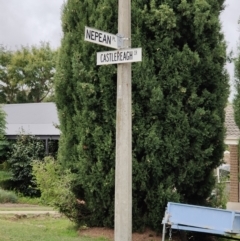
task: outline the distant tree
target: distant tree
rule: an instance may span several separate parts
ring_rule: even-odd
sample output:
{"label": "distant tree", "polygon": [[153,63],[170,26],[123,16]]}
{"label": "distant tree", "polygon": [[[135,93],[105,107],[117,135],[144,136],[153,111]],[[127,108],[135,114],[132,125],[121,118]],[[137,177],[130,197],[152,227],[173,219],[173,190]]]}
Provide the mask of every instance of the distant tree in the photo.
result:
{"label": "distant tree", "polygon": [[[205,204],[207,198],[211,193],[214,183],[213,171],[221,162],[224,149],[224,110],[228,95],[228,76],[224,67],[226,62],[226,47],[219,20],[220,13],[223,9],[224,0],[196,0],[192,1],[182,0],[132,0],[132,47],[143,47],[143,61],[132,65],[133,75],[132,79],[133,127],[133,229],[148,227],[160,229],[163,214],[168,201],[178,201],[195,204]],[[84,26],[89,26],[112,33],[117,33],[117,1],[113,0],[83,1],[68,0],[65,5],[62,16],[63,36],[56,72],[56,101],[59,113],[61,134],[59,153],[58,157],[64,169],[70,168],[77,175],[71,186],[77,199],[86,201],[85,210],[79,210],[77,222],[83,222],[90,226],[114,226],[114,190],[116,102],[116,65],[96,66],[96,52],[107,50],[104,47],[84,41]]]}
{"label": "distant tree", "polygon": [[12,103],[16,102],[16,95],[18,88],[17,81],[12,76],[11,78],[10,70],[11,60],[13,56],[13,52],[12,52],[1,46],[0,49],[0,102],[3,103]]}
{"label": "distant tree", "polygon": [[55,71],[55,67],[57,52],[51,49],[48,43],[41,43],[40,47],[33,46],[29,47],[22,47],[18,50],[14,51],[9,50],[1,45],[0,50],[0,103],[13,103],[36,102],[41,102],[47,99],[51,99],[51,96],[53,96],[53,84]]}
{"label": "distant tree", "polygon": [[236,95],[234,97],[234,102],[233,100],[234,107],[235,121],[239,128],[240,128],[240,44],[239,44],[237,56],[234,61],[235,71],[234,70],[235,76],[235,85]]}

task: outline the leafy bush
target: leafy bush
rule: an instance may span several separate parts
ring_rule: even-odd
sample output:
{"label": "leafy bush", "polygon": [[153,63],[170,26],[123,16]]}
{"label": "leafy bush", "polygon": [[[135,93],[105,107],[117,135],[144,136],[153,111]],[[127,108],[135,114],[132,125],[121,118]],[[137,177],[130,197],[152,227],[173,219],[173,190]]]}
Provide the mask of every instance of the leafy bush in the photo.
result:
{"label": "leafy bush", "polygon": [[[71,189],[71,184],[74,178],[73,174],[71,174],[69,170],[63,170],[57,161],[52,157],[45,157],[43,161],[33,161],[32,166],[32,173],[35,179],[37,187],[38,187],[41,193],[41,199],[44,204],[50,205],[56,208],[71,220],[79,224],[84,224],[84,219],[80,219],[79,216],[82,212],[86,213],[85,202],[82,200],[77,200]],[[78,221],[81,220],[81,222]]]}
{"label": "leafy bush", "polygon": [[4,136],[0,136],[0,163],[4,163],[7,159],[10,145],[10,142],[6,140]]}
{"label": "leafy bush", "polygon": [[13,144],[9,159],[8,158],[9,168],[12,173],[13,188],[18,191],[27,196],[37,196],[40,194],[36,187],[32,174],[32,166],[31,164],[33,160],[41,160],[44,156],[44,145],[42,141],[33,136],[25,135],[20,135],[15,143]]}
{"label": "leafy bush", "polygon": [[57,190],[59,189],[57,185],[57,182],[58,184],[60,178],[59,173],[59,166],[54,159],[55,158],[49,157],[45,157],[43,161],[33,161],[32,166],[32,173],[36,181],[37,186],[41,192],[41,198],[44,203],[51,205],[53,205],[56,197],[61,190]]}
{"label": "leafy bush", "polygon": [[5,161],[1,163],[0,166],[0,170],[3,171],[8,170],[9,166],[8,162],[6,161]]}
{"label": "leafy bush", "polygon": [[15,194],[12,192],[7,191],[0,189],[0,203],[16,203],[18,199],[16,195],[17,194]]}
{"label": "leafy bush", "polygon": [[6,160],[8,151],[9,151],[9,141],[6,140],[5,134],[6,122],[6,118],[5,120],[6,115],[2,108],[2,106],[0,106],[0,163],[2,163]]}
{"label": "leafy bush", "polygon": [[0,169],[0,184],[2,180],[3,181],[10,179],[12,175],[11,174],[10,172],[6,171],[1,171]]}
{"label": "leafy bush", "polygon": [[57,157],[58,147],[58,140],[51,140],[51,138],[48,142],[48,154],[49,156],[53,156],[55,158]]}
{"label": "leafy bush", "polygon": [[226,177],[222,177],[220,180],[220,182],[216,182],[216,184],[214,189],[209,199],[209,205],[213,207],[218,208],[226,209],[226,207],[228,199],[228,195],[226,189],[227,179]]}
{"label": "leafy bush", "polygon": [[8,189],[13,185],[12,182],[11,177],[12,179],[12,174],[8,171],[1,171],[0,169],[0,188],[7,189]]}

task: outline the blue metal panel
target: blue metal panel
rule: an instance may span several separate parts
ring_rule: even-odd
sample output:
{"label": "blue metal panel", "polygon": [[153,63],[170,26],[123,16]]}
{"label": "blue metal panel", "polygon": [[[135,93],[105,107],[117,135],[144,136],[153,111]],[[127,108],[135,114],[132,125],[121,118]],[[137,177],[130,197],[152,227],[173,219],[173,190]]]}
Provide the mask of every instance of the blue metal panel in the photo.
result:
{"label": "blue metal panel", "polygon": [[196,232],[201,232],[213,234],[222,235],[226,235],[226,233],[222,231],[218,230],[209,229],[205,229],[194,227],[185,226],[179,225],[172,225],[171,228],[173,229],[182,230]]}
{"label": "blue metal panel", "polygon": [[162,223],[170,225],[174,229],[203,232],[207,233],[227,235],[232,234],[240,234],[240,212],[236,212],[228,210],[199,206],[191,205],[176,203],[169,202],[167,208],[165,215]]}

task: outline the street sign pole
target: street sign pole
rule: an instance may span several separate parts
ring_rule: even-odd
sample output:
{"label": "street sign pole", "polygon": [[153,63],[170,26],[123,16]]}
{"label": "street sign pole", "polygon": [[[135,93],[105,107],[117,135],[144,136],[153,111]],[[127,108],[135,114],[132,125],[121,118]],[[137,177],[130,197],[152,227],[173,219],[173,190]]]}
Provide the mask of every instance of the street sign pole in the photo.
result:
{"label": "street sign pole", "polygon": [[[131,104],[132,100],[131,93],[132,93],[131,86],[132,86],[131,79],[132,79],[131,72],[131,63],[120,63],[117,68],[117,101],[116,134],[116,158],[115,181],[115,212],[114,235],[114,241],[132,241],[132,108]],[[118,0],[118,32],[122,34],[125,38],[124,44],[125,44],[124,48],[131,48],[131,0]]]}

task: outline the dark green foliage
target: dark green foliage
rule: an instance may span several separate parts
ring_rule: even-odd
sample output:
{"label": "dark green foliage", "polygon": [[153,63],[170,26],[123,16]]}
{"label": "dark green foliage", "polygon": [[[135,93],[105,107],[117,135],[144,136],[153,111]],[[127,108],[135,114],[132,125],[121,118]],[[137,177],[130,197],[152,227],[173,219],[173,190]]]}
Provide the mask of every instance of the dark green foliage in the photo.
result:
{"label": "dark green foliage", "polygon": [[9,143],[6,139],[5,134],[6,123],[5,116],[6,115],[1,106],[0,109],[0,164],[4,162],[5,160],[6,162],[7,153],[9,149],[8,146],[9,148]]}
{"label": "dark green foliage", "polygon": [[48,156],[51,156],[55,158],[57,157],[58,147],[58,142],[60,141],[56,140],[50,140],[52,139],[48,140]]}
{"label": "dark green foliage", "polygon": [[24,195],[29,196],[38,196],[39,192],[36,187],[36,185],[33,179],[32,172],[32,160],[41,160],[44,156],[44,145],[42,141],[33,136],[25,135],[20,135],[17,140],[13,145],[8,161],[9,165],[9,170],[11,171],[12,175],[13,188],[18,191]]}
{"label": "dark green foliage", "polygon": [[[219,22],[219,15],[223,7],[223,0],[198,0],[192,1],[182,0],[148,0],[142,1],[132,0],[132,47],[143,47],[143,62],[132,64],[133,74],[132,82],[133,98],[133,230],[149,226],[154,229],[160,229],[164,210],[168,201],[178,201],[195,204],[204,204],[214,185],[213,171],[220,163],[224,149],[224,109],[228,94],[228,77],[224,67],[226,60],[226,48]],[[88,26],[112,33],[117,33],[117,2],[113,0],[88,0],[78,1],[68,0],[63,9],[62,24],[64,35],[58,61],[56,77],[56,102],[59,112],[61,135],[59,155],[63,168],[70,168],[77,175],[72,187],[77,199],[86,200],[86,215],[79,215],[77,222],[85,221],[89,226],[113,226],[114,212],[115,135],[116,101],[116,65],[96,66],[96,53],[107,48],[91,43],[84,42],[84,26]]]}
{"label": "dark green foliage", "polygon": [[6,115],[2,108],[2,107],[1,105],[0,112],[0,133],[1,139],[5,134],[5,127],[6,123],[5,116]]}
{"label": "dark green foliage", "polygon": [[12,176],[11,172],[8,171],[4,168],[2,167],[5,165],[1,164],[0,165],[0,188],[7,190],[12,188],[11,187],[13,186],[13,184],[11,180]]}

